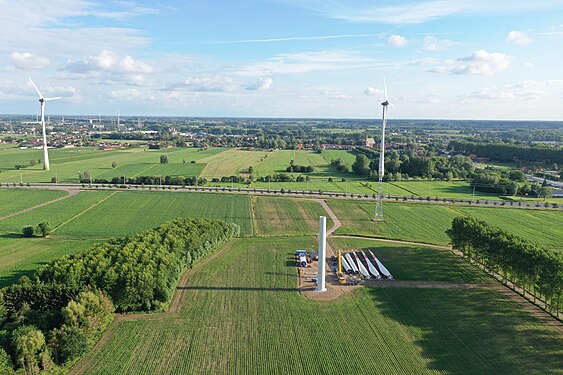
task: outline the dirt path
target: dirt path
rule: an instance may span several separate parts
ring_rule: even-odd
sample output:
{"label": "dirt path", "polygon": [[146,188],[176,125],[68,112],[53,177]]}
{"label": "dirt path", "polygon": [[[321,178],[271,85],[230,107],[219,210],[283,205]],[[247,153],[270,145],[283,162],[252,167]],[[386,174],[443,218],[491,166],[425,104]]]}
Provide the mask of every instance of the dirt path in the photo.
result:
{"label": "dirt path", "polygon": [[25,209],[17,212],[6,215],[7,216],[0,217],[0,220],[8,219],[8,218],[19,215],[26,212],[54,203],[71,197],[76,195],[81,192],[79,191],[81,190],[73,189],[63,189],[68,193],[67,195],[38,205],[31,207]]}

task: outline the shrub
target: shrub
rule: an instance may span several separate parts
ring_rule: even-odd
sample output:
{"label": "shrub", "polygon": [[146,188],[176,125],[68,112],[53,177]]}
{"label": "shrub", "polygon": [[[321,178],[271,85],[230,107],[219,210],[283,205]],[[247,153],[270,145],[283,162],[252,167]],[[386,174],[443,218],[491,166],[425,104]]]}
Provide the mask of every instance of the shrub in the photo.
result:
{"label": "shrub", "polygon": [[22,228],[22,233],[24,237],[33,237],[34,235],[34,227],[30,226],[29,226]]}

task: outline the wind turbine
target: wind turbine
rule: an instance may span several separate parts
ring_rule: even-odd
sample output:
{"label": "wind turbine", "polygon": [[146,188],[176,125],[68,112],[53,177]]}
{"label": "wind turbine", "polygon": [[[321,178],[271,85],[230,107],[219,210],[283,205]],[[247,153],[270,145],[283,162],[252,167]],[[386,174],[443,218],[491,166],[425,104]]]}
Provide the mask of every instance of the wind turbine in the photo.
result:
{"label": "wind turbine", "polygon": [[381,135],[380,154],[378,176],[378,194],[376,202],[374,221],[384,221],[383,212],[383,182],[384,168],[385,146],[385,134],[387,119],[387,112],[389,104],[388,97],[386,82],[384,77],[385,101],[381,103],[383,108],[382,119],[382,128]]}
{"label": "wind turbine", "polygon": [[45,103],[48,101],[61,99],[61,97],[45,98],[41,93],[33,81],[30,77],[28,77],[39,96],[39,100],[41,109],[41,122],[42,126],[43,144],[43,170],[50,170],[50,166],[49,161],[47,145],[46,131],[45,122]]}

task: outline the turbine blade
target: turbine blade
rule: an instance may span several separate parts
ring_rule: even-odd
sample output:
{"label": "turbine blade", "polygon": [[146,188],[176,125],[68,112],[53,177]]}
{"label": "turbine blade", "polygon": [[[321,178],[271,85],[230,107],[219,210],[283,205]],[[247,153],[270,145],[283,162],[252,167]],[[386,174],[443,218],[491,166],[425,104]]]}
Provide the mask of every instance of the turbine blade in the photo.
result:
{"label": "turbine blade", "polygon": [[384,78],[384,84],[385,96],[385,100],[388,101],[388,95],[386,81],[385,76]]}
{"label": "turbine blade", "polygon": [[49,101],[62,99],[62,97],[54,97],[50,98],[44,98],[45,101]]}
{"label": "turbine blade", "polygon": [[32,84],[34,88],[38,94],[40,98],[43,98],[43,96],[33,81],[29,76],[28,78],[29,80]]}

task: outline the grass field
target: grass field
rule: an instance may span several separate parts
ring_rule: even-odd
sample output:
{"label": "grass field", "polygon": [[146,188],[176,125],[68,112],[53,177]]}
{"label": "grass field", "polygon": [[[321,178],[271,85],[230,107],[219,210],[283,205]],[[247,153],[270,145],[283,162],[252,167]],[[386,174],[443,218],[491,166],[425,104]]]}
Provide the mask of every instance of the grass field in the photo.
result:
{"label": "grass field", "polygon": [[22,276],[32,276],[34,270],[40,266],[67,254],[73,254],[88,249],[102,240],[84,239],[77,239],[73,240],[66,238],[24,238],[17,236],[4,235],[0,235],[0,288],[11,284],[15,282]]}
{"label": "grass field", "polygon": [[[306,200],[288,199],[284,198],[256,197],[253,200],[253,212],[257,235],[283,235],[314,234],[318,233],[319,220],[319,216],[327,216],[326,212],[317,201]],[[331,228],[333,224],[331,219],[327,217],[327,229]]]}
{"label": "grass field", "polygon": [[447,244],[449,240],[444,231],[451,227],[451,222],[454,217],[461,215],[469,215],[487,221],[496,226],[509,232],[523,236],[531,241],[554,249],[563,250],[561,240],[563,233],[563,217],[562,212],[513,209],[505,208],[485,208],[393,203],[384,204],[385,222],[373,222],[374,204],[366,202],[337,200],[332,200],[328,202],[342,222],[342,227],[337,230],[337,234],[345,234],[377,237],[440,244]]}
{"label": "grass field", "polygon": [[0,217],[31,207],[66,196],[68,194],[64,191],[44,190],[14,189],[0,189]]}
{"label": "grass field", "polygon": [[[317,241],[312,237],[239,239],[231,242],[226,252],[198,270],[182,290],[180,310],[175,313],[149,315],[147,320],[114,322],[100,343],[72,370],[71,374],[323,374],[331,373],[438,374],[545,374],[558,372],[563,364],[563,338],[495,290],[472,289],[361,288],[335,301],[324,303],[303,298],[296,290],[297,279],[291,256],[296,247],[306,248]],[[401,264],[411,263],[410,270],[417,273],[417,265],[429,257],[424,251],[389,247],[388,252],[402,252]],[[463,280],[469,279],[464,270],[454,271],[459,264],[451,263],[452,278],[458,273]],[[450,258],[435,257],[439,263],[448,263]]]}
{"label": "grass field", "polygon": [[244,151],[236,149],[226,149],[225,151],[209,157],[200,160],[200,162],[207,163],[201,174],[201,177],[209,179],[215,177],[232,176],[236,176],[242,173],[247,173],[250,166],[256,167],[260,162],[269,153],[262,151]]}
{"label": "grass field", "polygon": [[[93,244],[114,237],[121,237],[152,228],[177,217],[197,217],[218,218],[241,225],[241,235],[251,235],[253,231],[251,219],[249,196],[243,195],[196,194],[153,192],[83,192],[67,199],[0,221],[0,287],[10,284],[22,275],[29,275],[40,265],[61,256],[89,248]],[[34,226],[48,220],[53,230],[50,238],[24,238],[20,236],[23,226]],[[17,190],[0,190],[0,200],[7,200],[17,194]],[[47,191],[26,190],[24,192],[34,199]],[[12,210],[19,211],[23,206],[13,206]],[[19,200],[20,204],[26,200]]]}
{"label": "grass field", "polygon": [[334,251],[341,250],[346,253],[351,249],[371,250],[389,270],[395,278],[399,280],[476,282],[488,281],[492,280],[488,275],[477,270],[467,262],[449,250],[441,250],[434,248],[413,245],[411,246],[392,244],[368,239],[346,238],[331,238],[329,241]]}
{"label": "grass field", "polygon": [[[42,164],[17,170],[13,169],[16,164],[28,165],[31,160],[42,159],[41,150],[23,150],[11,148],[0,150],[0,182],[4,183],[19,182],[21,178],[24,182],[50,182],[52,177],[57,177],[60,182],[78,182],[78,171],[90,171],[93,178],[103,178],[110,179],[116,176],[126,176],[180,174],[193,175],[203,169],[206,165],[198,165],[200,160],[208,158],[226,151],[222,148],[210,148],[203,151],[193,148],[177,148],[157,150],[135,149],[101,151],[93,148],[81,148],[55,149],[49,150],[51,165],[51,171],[42,171]],[[168,156],[169,164],[160,166],[159,156],[164,154]],[[196,167],[190,161],[197,161]],[[118,167],[112,168],[114,161]]]}
{"label": "grass field", "polygon": [[[16,171],[15,165],[29,165],[31,160],[37,161],[42,158],[41,151],[36,149],[22,150],[12,147],[0,149],[0,183],[39,182],[50,182],[53,177],[57,177],[59,182],[78,182],[79,171],[89,171],[92,177],[110,180],[114,177],[156,176],[194,176],[198,175],[209,180],[226,176],[239,175],[248,176],[248,167],[253,166],[255,178],[278,173],[284,173],[293,159],[297,165],[314,166],[314,172],[301,174],[310,178],[310,183],[264,183],[254,182],[251,187],[293,190],[303,190],[343,192],[358,194],[374,194],[377,189],[377,182],[364,180],[351,173],[343,174],[338,172],[330,164],[330,160],[341,158],[350,168],[354,161],[356,154],[348,150],[323,150],[321,154],[308,150],[247,151],[233,148],[209,148],[203,151],[193,148],[176,148],[157,150],[149,150],[142,148],[103,151],[95,148],[50,149],[51,171],[43,171],[40,163]],[[384,195],[392,195],[449,198],[471,198],[474,194],[468,182],[424,181],[385,182],[383,191]],[[476,192],[475,199],[510,200],[520,200],[520,197],[500,197],[490,194]],[[161,165],[158,158],[165,153],[169,160],[169,164]],[[524,198],[524,200],[539,201],[536,199]],[[549,203],[559,202],[550,198]],[[292,173],[295,177],[301,173]],[[111,167],[115,161],[116,167]]]}

